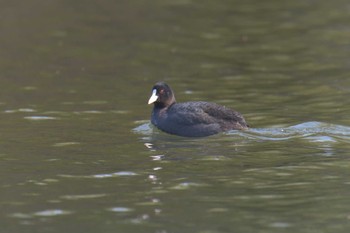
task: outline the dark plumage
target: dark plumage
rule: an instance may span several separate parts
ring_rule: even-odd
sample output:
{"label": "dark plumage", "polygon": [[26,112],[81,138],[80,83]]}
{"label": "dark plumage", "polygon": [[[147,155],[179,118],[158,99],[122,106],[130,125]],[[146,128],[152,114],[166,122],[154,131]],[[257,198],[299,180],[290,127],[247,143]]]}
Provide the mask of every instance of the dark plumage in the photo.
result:
{"label": "dark plumage", "polygon": [[152,112],[151,121],[156,127],[165,132],[181,136],[194,137],[202,137],[212,135],[221,132],[236,129],[242,130],[249,128],[242,115],[238,112],[217,104],[202,101],[194,102],[176,103],[174,94],[171,88],[165,82],[157,82],[152,89],[152,95],[149,100],[148,104],[154,103],[154,107]]}

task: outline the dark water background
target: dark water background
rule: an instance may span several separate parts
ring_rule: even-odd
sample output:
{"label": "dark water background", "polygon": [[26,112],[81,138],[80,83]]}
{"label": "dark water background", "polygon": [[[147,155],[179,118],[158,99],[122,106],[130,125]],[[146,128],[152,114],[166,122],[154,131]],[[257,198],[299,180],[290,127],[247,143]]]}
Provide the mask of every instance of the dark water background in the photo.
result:
{"label": "dark water background", "polygon": [[[345,0],[323,1],[255,1],[193,1],[189,0],[169,1],[85,1],[43,0],[21,1],[16,0],[0,2],[0,233],[25,232],[122,232],[187,233],[256,232],[349,232],[350,228],[350,107],[350,2]],[[190,139],[167,135],[153,128],[149,123],[151,107],[146,105],[153,83],[163,79],[173,86],[178,101],[201,100],[217,102],[240,111],[253,128],[245,132],[230,132],[206,138]]]}

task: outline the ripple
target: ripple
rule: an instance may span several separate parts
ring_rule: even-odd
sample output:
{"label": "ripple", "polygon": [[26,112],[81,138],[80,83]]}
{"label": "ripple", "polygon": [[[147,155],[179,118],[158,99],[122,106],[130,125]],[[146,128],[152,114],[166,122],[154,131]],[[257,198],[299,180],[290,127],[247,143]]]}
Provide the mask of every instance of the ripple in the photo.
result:
{"label": "ripple", "polygon": [[49,217],[53,216],[66,215],[71,213],[73,212],[59,209],[52,209],[50,210],[46,210],[33,213],[34,216]]}
{"label": "ripple", "polygon": [[92,114],[101,114],[105,113],[105,112],[97,110],[86,110],[84,111],[74,111],[73,114],[77,115]]}
{"label": "ripple", "polygon": [[84,101],[83,104],[90,105],[101,105],[108,104],[108,101],[102,100],[95,100],[91,101]]}
{"label": "ripple", "polygon": [[56,143],[52,145],[55,147],[62,147],[75,145],[79,145],[81,143],[77,142],[62,142],[60,143]]}
{"label": "ripple", "polygon": [[114,212],[120,213],[124,213],[133,211],[133,209],[125,207],[111,207],[113,208],[109,208],[108,210]]}
{"label": "ripple", "polygon": [[61,199],[72,200],[90,199],[92,199],[99,198],[107,196],[107,194],[85,194],[83,195],[65,195],[60,197]]}
{"label": "ripple", "polygon": [[95,178],[107,178],[111,177],[124,176],[133,176],[137,175],[137,173],[129,171],[121,171],[121,172],[102,174],[93,175],[92,177]]}
{"label": "ripple", "polygon": [[43,116],[27,116],[23,118],[25,119],[37,121],[44,120],[54,120],[58,119],[57,117]]}
{"label": "ripple", "polygon": [[153,131],[153,129],[151,123],[147,122],[149,123],[145,123],[134,128],[133,131],[136,133],[146,135],[151,135]]}
{"label": "ripple", "polygon": [[171,189],[178,190],[185,190],[195,187],[203,187],[208,185],[192,182],[183,182],[181,183],[176,185],[172,187],[171,188]]}
{"label": "ripple", "polygon": [[26,112],[24,113],[36,112],[36,110],[29,108],[18,108],[20,109],[16,109],[6,110],[3,112],[7,113],[11,113]]}
{"label": "ripple", "polygon": [[273,222],[275,223],[271,223],[270,226],[270,227],[277,228],[287,228],[293,226],[289,223],[285,222]]}
{"label": "ripple", "polygon": [[249,139],[266,140],[276,141],[283,140],[287,140],[295,138],[305,138],[313,142],[337,142],[336,138],[345,138],[350,139],[350,127],[320,122],[307,122],[287,127],[265,128],[252,128],[246,131],[231,131],[227,134],[232,135],[239,135],[245,137]]}
{"label": "ripple", "polygon": [[[285,141],[297,139],[306,140],[321,146],[323,149],[328,150],[333,147],[333,144],[341,142],[346,143],[350,143],[350,127],[346,126],[314,121],[306,122],[300,124],[289,126],[282,125],[266,128],[251,128],[245,131],[235,130],[226,132],[223,134],[230,137],[224,137],[228,140],[232,140],[234,136],[237,143],[237,136],[238,138],[238,142],[245,143],[252,141]],[[139,121],[135,122],[138,126],[132,129],[132,132],[146,136],[140,138],[147,143],[143,143],[148,149],[156,151],[157,149],[153,142],[154,141],[164,140],[169,141],[175,139],[178,141],[184,141],[188,142],[196,140],[192,138],[180,137],[174,137],[171,135],[164,133],[160,133],[160,131],[154,131],[154,128],[149,121]],[[211,139],[217,142],[218,138],[216,137],[207,137],[205,142],[210,142]],[[328,156],[333,155],[332,151],[328,151],[324,154]]]}
{"label": "ripple", "polygon": [[88,179],[95,178],[99,178],[97,179],[106,178],[116,177],[129,176],[134,176],[138,175],[137,173],[130,171],[122,171],[118,172],[110,173],[106,173],[91,175],[77,175],[61,174],[57,176],[68,178],[90,178]]}
{"label": "ripple", "polygon": [[60,209],[47,209],[49,210],[45,210],[31,213],[19,213],[21,212],[11,214],[8,216],[15,218],[23,219],[27,219],[35,217],[51,217],[65,215],[73,213],[74,212]]}

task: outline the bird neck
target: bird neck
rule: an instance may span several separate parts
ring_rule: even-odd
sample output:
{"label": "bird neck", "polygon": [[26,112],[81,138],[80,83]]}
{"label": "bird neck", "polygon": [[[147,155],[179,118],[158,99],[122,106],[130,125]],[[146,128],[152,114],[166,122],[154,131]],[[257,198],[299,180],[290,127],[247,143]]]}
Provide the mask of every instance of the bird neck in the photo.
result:
{"label": "bird neck", "polygon": [[164,102],[166,103],[162,102],[156,102],[154,103],[154,107],[157,109],[169,108],[171,106],[176,103],[175,99],[174,101]]}

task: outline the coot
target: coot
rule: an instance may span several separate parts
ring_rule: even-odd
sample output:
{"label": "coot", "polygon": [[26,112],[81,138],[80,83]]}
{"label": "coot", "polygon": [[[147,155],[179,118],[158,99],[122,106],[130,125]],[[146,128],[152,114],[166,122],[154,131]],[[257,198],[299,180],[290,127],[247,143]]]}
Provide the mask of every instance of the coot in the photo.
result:
{"label": "coot", "polygon": [[180,103],[176,103],[174,94],[171,88],[165,82],[157,82],[152,89],[152,94],[148,102],[148,105],[154,103],[154,107],[152,112],[151,121],[156,127],[165,132],[176,135],[190,137],[202,137],[212,135],[221,132],[236,129],[242,130],[249,128],[242,115],[238,112],[217,104],[201,101]]}

